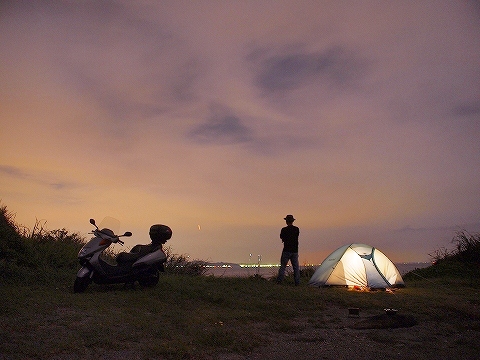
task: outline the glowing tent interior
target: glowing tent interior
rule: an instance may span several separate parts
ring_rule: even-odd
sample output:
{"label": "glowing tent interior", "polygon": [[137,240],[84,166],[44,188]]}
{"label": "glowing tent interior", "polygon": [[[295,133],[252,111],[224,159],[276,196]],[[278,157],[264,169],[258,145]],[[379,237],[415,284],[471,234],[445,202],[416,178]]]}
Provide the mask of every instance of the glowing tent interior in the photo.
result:
{"label": "glowing tent interior", "polygon": [[361,244],[349,244],[341,247],[330,254],[322,263],[310,279],[309,284],[315,286],[356,286],[364,288],[381,288],[404,287],[404,282],[398,270],[392,261],[379,250],[369,245]]}

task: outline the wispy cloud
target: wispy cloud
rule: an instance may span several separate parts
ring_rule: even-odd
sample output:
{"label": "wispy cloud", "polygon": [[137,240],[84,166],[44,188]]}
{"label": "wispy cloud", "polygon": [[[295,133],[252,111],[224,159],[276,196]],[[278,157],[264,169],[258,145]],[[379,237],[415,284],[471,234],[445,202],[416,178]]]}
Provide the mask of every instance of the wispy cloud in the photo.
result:
{"label": "wispy cloud", "polygon": [[59,179],[55,179],[55,175],[37,174],[30,172],[18,167],[6,165],[0,165],[0,175],[7,176],[11,177],[17,180],[27,181],[43,186],[47,187],[53,190],[67,190],[78,186],[70,182],[60,181]]}
{"label": "wispy cloud", "polygon": [[196,126],[189,132],[188,136],[196,142],[203,144],[234,144],[250,142],[253,138],[253,131],[243,123],[241,119],[237,116],[231,110],[221,106],[215,105],[211,107],[211,113],[208,119],[203,123]]}
{"label": "wispy cloud", "polygon": [[480,122],[480,101],[475,101],[473,102],[465,102],[453,107],[452,112],[453,116],[466,117],[474,116],[478,117],[476,121]]}
{"label": "wispy cloud", "polygon": [[276,54],[270,55],[270,51],[255,51],[256,55],[266,53],[258,59],[254,56],[248,57],[259,63],[259,70],[255,77],[256,83],[263,90],[269,92],[279,92],[291,90],[300,87],[315,84],[319,84],[325,86],[332,86],[336,88],[344,88],[356,84],[359,79],[365,76],[368,69],[368,63],[356,53],[341,46],[327,47],[321,51],[312,52],[304,51],[286,51]]}
{"label": "wispy cloud", "polygon": [[21,178],[21,179],[29,177],[29,175],[19,168],[17,167],[5,165],[0,165],[0,173],[4,175],[11,176],[17,178]]}

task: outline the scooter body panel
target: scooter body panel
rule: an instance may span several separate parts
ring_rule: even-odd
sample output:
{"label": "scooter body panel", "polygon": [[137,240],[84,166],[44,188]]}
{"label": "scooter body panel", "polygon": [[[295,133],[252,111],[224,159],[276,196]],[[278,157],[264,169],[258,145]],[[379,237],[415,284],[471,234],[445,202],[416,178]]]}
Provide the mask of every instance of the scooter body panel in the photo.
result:
{"label": "scooter body panel", "polygon": [[90,277],[92,273],[92,270],[87,267],[88,266],[83,266],[77,273],[77,277],[80,278]]}
{"label": "scooter body panel", "polygon": [[134,263],[133,262],[132,268],[144,266],[153,266],[153,265],[157,266],[161,263],[166,261],[166,256],[163,250],[159,249],[154,252],[148,254],[144,256],[139,259]]}
{"label": "scooter body panel", "polygon": [[78,257],[80,260],[91,256],[98,252],[101,252],[111,245],[111,241],[106,240],[99,237],[93,237],[90,241],[83,246],[79,252]]}

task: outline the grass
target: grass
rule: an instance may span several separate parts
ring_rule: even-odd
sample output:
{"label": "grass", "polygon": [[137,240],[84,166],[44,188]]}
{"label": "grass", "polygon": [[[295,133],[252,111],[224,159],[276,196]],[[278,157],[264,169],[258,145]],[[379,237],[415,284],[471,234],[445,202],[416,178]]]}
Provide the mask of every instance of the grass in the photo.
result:
{"label": "grass", "polygon": [[[479,296],[478,287],[461,286],[451,287],[421,280],[392,294],[383,291],[373,292],[353,292],[340,288],[319,289],[305,286],[296,287],[276,284],[271,281],[242,278],[193,277],[184,275],[164,275],[156,288],[131,288],[120,285],[104,286],[91,285],[84,294],[73,294],[71,287],[75,274],[71,273],[71,282],[32,286],[10,285],[1,287],[2,306],[0,310],[0,352],[9,359],[44,358],[77,354],[80,358],[88,356],[90,348],[98,348],[107,353],[122,352],[141,354],[141,358],[187,359],[213,357],[223,353],[247,354],[255,348],[270,343],[272,334],[301,333],[306,327],[327,328],[339,323],[338,315],[331,315],[331,308],[344,309],[345,315],[348,307],[360,307],[363,312],[380,312],[385,307],[401,309],[403,313],[413,314],[419,322],[430,321],[452,334],[480,331]],[[387,333],[368,336],[381,340]]]}
{"label": "grass", "polygon": [[[395,308],[404,314],[413,315],[421,327],[428,328],[431,333],[419,334],[408,342],[398,336],[407,333],[384,330],[356,330],[356,335],[374,343],[408,347],[411,358],[428,358],[433,354],[417,357],[426,352],[425,343],[447,344],[445,348],[464,358],[475,358],[480,351],[480,345],[476,340],[480,331],[480,303],[478,265],[452,263],[441,261],[434,267],[414,271],[405,277],[407,287],[391,293],[385,291],[363,292],[348,291],[343,288],[315,288],[307,286],[308,274],[301,278],[301,286],[295,288],[291,278],[283,286],[259,277],[243,278],[229,278],[166,272],[154,288],[90,285],[84,294],[74,294],[72,287],[78,267],[76,263],[76,252],[81,244],[74,234],[43,231],[43,236],[34,238],[14,224],[12,215],[3,208],[3,215],[0,220],[0,359],[37,359],[129,358],[144,359],[216,359],[227,353],[245,357],[264,346],[277,345],[276,339],[295,335],[296,346],[310,346],[328,341],[332,333],[345,332],[349,307],[360,307],[362,314],[381,314],[384,308]],[[55,259],[52,253],[60,253],[63,259]]]}

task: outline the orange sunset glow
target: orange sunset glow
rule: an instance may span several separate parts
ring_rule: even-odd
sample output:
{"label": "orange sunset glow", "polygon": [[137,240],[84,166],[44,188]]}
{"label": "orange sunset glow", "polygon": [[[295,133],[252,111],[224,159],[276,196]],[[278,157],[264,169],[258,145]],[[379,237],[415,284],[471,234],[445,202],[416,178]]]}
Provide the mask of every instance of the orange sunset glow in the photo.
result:
{"label": "orange sunset glow", "polygon": [[88,219],[110,216],[120,220],[123,231],[134,232],[126,246],[148,242],[148,228],[155,223],[168,224],[174,232],[169,244],[174,252],[209,261],[247,262],[250,254],[261,254],[265,263],[278,263],[282,248],[279,235],[286,214],[294,214],[300,233],[300,263],[320,263],[330,252],[347,243],[365,243],[376,247],[394,261],[429,261],[429,254],[441,247],[448,247],[456,231],[480,232],[480,7],[472,1],[377,2],[295,1],[94,1],[4,2],[0,7],[0,202],[13,212],[18,223],[31,227],[40,219],[51,229],[63,228],[86,235],[91,229]]}

